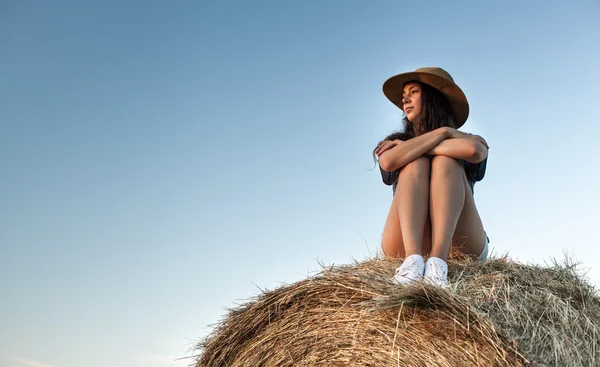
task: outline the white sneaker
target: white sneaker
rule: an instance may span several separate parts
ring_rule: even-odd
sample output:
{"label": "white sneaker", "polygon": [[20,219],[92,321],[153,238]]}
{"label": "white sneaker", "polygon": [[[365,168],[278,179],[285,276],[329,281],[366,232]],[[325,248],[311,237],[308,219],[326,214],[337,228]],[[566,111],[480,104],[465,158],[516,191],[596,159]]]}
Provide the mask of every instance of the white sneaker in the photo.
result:
{"label": "white sneaker", "polygon": [[393,279],[394,282],[398,284],[406,284],[423,279],[424,268],[425,266],[423,256],[416,254],[407,257],[401,265],[401,266],[396,269],[396,273]]}
{"label": "white sneaker", "polygon": [[430,257],[427,261],[425,265],[424,274],[423,280],[435,286],[446,288],[449,287],[448,276],[448,267],[446,262],[440,258],[436,257]]}

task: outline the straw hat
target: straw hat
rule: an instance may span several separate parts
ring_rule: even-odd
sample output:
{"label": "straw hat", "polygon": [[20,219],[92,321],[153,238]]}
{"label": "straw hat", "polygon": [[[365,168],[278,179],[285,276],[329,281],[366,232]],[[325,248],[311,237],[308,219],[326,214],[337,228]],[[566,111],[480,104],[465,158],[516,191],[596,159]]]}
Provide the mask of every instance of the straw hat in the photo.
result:
{"label": "straw hat", "polygon": [[448,99],[455,118],[456,128],[462,126],[466,121],[469,114],[469,105],[466,97],[462,90],[455,84],[453,79],[449,73],[439,67],[427,67],[420,68],[413,72],[404,73],[393,76],[383,83],[383,92],[390,101],[404,111],[402,97],[404,85],[410,81],[416,81],[427,84],[438,90]]}

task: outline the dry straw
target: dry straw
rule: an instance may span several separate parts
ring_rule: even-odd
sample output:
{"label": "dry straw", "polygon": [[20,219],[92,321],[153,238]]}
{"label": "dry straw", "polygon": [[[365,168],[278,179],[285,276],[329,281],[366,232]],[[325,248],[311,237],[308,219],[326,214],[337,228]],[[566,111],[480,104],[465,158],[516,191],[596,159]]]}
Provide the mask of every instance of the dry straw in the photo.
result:
{"label": "dry straw", "polygon": [[505,257],[480,263],[467,260],[450,261],[451,290],[444,290],[420,283],[414,286],[397,286],[388,282],[400,262],[384,259],[374,259],[352,265],[327,268],[317,275],[296,283],[265,292],[247,303],[231,311],[197,347],[194,367],[250,366],[480,366],[600,366],[600,298],[596,290],[577,274],[575,266],[568,262],[544,267],[518,264]]}

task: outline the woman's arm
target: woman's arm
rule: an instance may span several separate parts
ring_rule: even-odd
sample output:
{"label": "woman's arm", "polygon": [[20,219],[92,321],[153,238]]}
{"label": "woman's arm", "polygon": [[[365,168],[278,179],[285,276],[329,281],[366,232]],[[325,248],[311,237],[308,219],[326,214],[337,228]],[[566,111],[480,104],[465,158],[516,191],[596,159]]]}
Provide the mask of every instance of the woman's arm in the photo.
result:
{"label": "woman's arm", "polygon": [[389,172],[395,171],[400,168],[433,149],[450,136],[450,129],[445,126],[406,141],[401,141],[397,140],[392,142],[385,142],[381,147],[376,149],[375,154],[379,156],[379,164],[382,169]]}
{"label": "woman's arm", "polygon": [[441,155],[464,160],[471,163],[478,163],[483,161],[487,157],[488,149],[482,142],[474,137],[462,138],[452,138],[444,140],[426,153],[428,155]]}

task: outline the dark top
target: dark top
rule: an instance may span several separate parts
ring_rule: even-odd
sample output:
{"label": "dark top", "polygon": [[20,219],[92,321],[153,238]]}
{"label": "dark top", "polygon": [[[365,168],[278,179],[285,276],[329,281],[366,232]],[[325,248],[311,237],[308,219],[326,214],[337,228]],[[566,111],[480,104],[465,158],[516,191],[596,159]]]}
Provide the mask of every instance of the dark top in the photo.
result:
{"label": "dark top", "polygon": [[[465,170],[466,176],[470,186],[472,193],[474,193],[474,188],[475,182],[483,180],[485,174],[487,161],[487,156],[482,162],[478,163],[470,163],[464,160],[460,160]],[[399,174],[400,169],[392,172],[388,172],[384,170],[380,167],[381,172],[383,181],[386,185],[393,185],[393,192],[395,193],[397,183],[397,179]]]}

